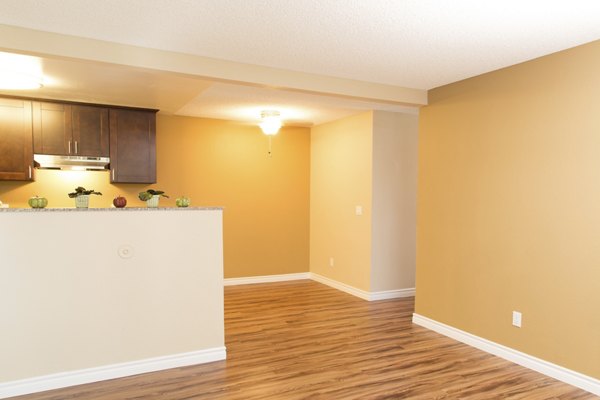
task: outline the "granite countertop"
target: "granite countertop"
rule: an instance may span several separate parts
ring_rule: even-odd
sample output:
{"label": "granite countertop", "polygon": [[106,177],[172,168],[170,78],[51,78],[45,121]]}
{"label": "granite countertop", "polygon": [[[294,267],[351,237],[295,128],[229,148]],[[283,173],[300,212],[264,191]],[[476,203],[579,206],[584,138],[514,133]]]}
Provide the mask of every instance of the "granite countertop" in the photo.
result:
{"label": "granite countertop", "polygon": [[79,208],[72,207],[68,208],[0,208],[0,212],[68,212],[73,211],[77,212],[88,211],[98,212],[109,211],[115,212],[130,211],[149,211],[153,212],[158,211],[176,211],[219,210],[223,210],[223,207],[160,207],[156,208],[140,207],[132,207],[118,208],[114,207],[100,208]]}

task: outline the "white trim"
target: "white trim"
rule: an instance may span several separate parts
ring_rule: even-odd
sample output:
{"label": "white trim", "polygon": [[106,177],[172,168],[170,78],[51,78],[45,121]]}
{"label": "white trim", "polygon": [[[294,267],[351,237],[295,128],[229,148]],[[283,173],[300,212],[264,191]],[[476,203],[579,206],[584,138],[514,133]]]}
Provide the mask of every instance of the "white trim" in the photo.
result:
{"label": "white trim", "polygon": [[226,359],[226,347],[218,347],[193,352],[177,354],[141,360],[72,371],[14,381],[0,383],[0,399],[83,384],[145,373],[173,368],[205,363]]}
{"label": "white trim", "polygon": [[370,293],[368,292],[340,282],[323,276],[315,273],[310,273],[311,279],[318,282],[347,293],[368,301],[370,297]]}
{"label": "white trim", "polygon": [[369,301],[373,301],[390,299],[408,297],[415,297],[415,288],[406,288],[404,289],[400,289],[383,291],[375,292],[370,292],[370,296]]}
{"label": "white trim", "polygon": [[424,327],[484,351],[495,355],[530,369],[600,396],[600,380],[560,366],[488,340],[415,313],[413,315],[413,323]]}
{"label": "white trim", "polygon": [[355,296],[368,301],[373,301],[397,298],[406,297],[410,297],[415,295],[415,289],[411,288],[374,292],[369,292],[340,282],[315,273],[310,273],[310,278],[318,282]]}
{"label": "white trim", "polygon": [[257,276],[234,278],[230,278],[224,279],[224,286],[242,285],[249,284],[266,283],[287,281],[296,280],[310,279],[310,272],[305,272],[303,273],[296,273],[276,275]]}
{"label": "white trim", "polygon": [[340,282],[315,273],[306,272],[304,273],[297,273],[274,275],[256,276],[224,279],[224,286],[230,286],[252,284],[280,282],[286,281],[310,279],[326,285],[368,301],[372,301],[415,296],[415,288],[410,288],[373,292],[369,292]]}

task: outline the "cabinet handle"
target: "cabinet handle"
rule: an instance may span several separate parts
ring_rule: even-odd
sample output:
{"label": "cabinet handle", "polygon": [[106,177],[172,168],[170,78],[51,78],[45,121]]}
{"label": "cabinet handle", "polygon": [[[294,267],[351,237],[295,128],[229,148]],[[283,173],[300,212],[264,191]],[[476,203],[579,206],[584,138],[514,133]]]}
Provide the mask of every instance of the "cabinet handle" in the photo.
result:
{"label": "cabinet handle", "polygon": [[68,141],[68,154],[71,154],[71,141]]}
{"label": "cabinet handle", "polygon": [[29,175],[29,179],[33,178],[32,177],[32,168],[30,165],[28,168]]}
{"label": "cabinet handle", "polygon": [[114,167],[111,172],[112,172],[112,180],[114,183],[115,177],[115,172]]}
{"label": "cabinet handle", "polygon": [[74,141],[75,150],[75,154],[78,154],[78,142],[76,141]]}

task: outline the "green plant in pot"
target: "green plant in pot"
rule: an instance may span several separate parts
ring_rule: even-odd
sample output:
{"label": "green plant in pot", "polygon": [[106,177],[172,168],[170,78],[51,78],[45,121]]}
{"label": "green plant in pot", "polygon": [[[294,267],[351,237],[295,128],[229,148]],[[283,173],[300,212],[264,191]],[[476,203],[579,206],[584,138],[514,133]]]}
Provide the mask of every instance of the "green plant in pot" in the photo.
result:
{"label": "green plant in pot", "polygon": [[89,208],[89,197],[91,194],[98,195],[102,195],[102,192],[97,192],[93,190],[88,190],[80,186],[76,188],[75,187],[75,191],[68,194],[68,198],[75,198],[76,208]]}
{"label": "green plant in pot", "polygon": [[157,208],[158,206],[160,197],[164,197],[169,198],[164,191],[149,189],[143,192],[140,192],[138,196],[141,201],[146,201],[147,207],[152,208]]}

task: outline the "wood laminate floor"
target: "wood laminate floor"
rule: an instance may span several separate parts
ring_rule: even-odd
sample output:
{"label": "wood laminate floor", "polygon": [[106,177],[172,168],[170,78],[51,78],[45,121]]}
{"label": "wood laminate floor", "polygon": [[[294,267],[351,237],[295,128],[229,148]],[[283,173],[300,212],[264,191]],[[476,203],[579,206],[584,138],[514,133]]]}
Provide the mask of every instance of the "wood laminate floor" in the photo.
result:
{"label": "wood laminate floor", "polygon": [[291,282],[225,287],[227,361],[146,374],[19,397],[24,400],[58,400],[75,399],[92,400],[125,399],[225,399],[231,400],[363,399],[597,399],[593,395],[450,339],[411,323],[413,298],[368,302],[312,281]]}

